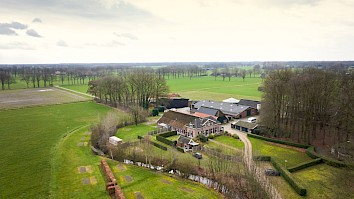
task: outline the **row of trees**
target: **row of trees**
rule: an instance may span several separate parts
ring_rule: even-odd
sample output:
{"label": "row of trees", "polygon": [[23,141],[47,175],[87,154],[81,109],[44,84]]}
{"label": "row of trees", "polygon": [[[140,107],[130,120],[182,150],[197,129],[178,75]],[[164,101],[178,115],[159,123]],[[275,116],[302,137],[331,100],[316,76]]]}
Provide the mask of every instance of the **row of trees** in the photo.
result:
{"label": "row of trees", "polygon": [[353,71],[342,71],[324,70],[312,68],[307,68],[302,70],[291,70],[289,69],[275,70],[270,73],[264,82],[264,94],[262,103],[261,118],[262,123],[269,129],[268,133],[272,136],[279,137],[287,137],[302,142],[310,144],[317,144],[320,140],[324,146],[349,141],[353,135],[354,129],[354,75]]}
{"label": "row of trees", "polygon": [[88,93],[89,93],[97,97],[98,99],[110,104],[113,106],[128,106],[137,105],[141,107],[148,108],[148,105],[153,98],[157,102],[161,96],[166,96],[168,92],[168,87],[164,78],[158,75],[151,69],[141,68],[143,69],[138,69],[126,70],[120,74],[107,76],[99,79],[90,81],[89,86]]}

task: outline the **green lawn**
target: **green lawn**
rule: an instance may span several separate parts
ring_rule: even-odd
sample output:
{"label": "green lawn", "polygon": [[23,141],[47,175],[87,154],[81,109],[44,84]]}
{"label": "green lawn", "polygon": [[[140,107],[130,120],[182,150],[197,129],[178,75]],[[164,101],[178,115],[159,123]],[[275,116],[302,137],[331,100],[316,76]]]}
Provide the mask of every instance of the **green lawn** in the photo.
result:
{"label": "green lawn", "polygon": [[[124,194],[127,199],[135,199],[135,192],[140,192],[143,197],[148,199],[175,198],[186,198],[190,199],[194,198],[198,199],[203,198],[222,198],[221,195],[213,190],[206,187],[201,184],[191,181],[179,178],[173,177],[168,176],[168,175],[152,171],[146,168],[136,166],[128,165],[123,165],[124,170],[120,170],[117,168],[117,164],[123,164],[113,161],[109,161],[110,166],[113,170],[118,182],[122,189]],[[131,176],[131,183],[126,180],[126,176]]]}
{"label": "green lawn", "polygon": [[294,166],[301,163],[312,159],[304,152],[298,151],[302,149],[297,150],[287,146],[283,145],[276,144],[269,142],[253,138],[248,137],[252,144],[252,147],[254,155],[260,155],[271,156],[277,159],[280,163],[284,163],[285,166],[285,160],[287,160],[288,161],[286,166],[289,167]]}
{"label": "green lawn", "polygon": [[208,99],[215,100],[221,100],[232,97],[240,99],[243,98],[259,100],[262,93],[258,91],[258,87],[260,86],[262,82],[261,78],[248,78],[246,77],[244,81],[240,78],[231,78],[230,82],[226,77],[224,82],[221,77],[217,77],[217,79],[211,76],[206,76],[204,77],[198,77],[190,79],[186,77],[187,78],[173,78],[167,79],[167,83],[170,88],[170,92],[177,93],[184,97],[196,100]]}
{"label": "green lawn", "polygon": [[47,198],[49,194],[49,187],[51,168],[51,160],[53,153],[52,149],[56,144],[68,131],[81,125],[88,124],[95,122],[99,116],[105,115],[110,108],[91,102],[76,103],[38,107],[27,108],[12,110],[6,110],[0,111],[0,144],[3,148],[0,151],[0,163],[1,167],[0,184],[0,198]]}
{"label": "green lawn", "polygon": [[[57,145],[53,156],[52,163],[53,168],[51,177],[50,190],[50,198],[110,198],[105,191],[105,181],[100,171],[99,166],[101,158],[93,154],[88,146],[78,146],[78,142],[88,142],[90,138],[90,134],[85,134],[85,132],[89,132],[89,127],[84,127],[71,133],[60,141]],[[83,184],[82,182],[85,178],[90,179],[94,179],[88,184]],[[80,172],[80,167],[84,167],[87,168],[86,172]],[[95,178],[96,184],[94,181]]]}
{"label": "green lawn", "polygon": [[87,93],[88,87],[88,85],[87,84],[71,85],[67,85],[65,84],[60,86],[62,87],[73,90],[84,93]]}
{"label": "green lawn", "polygon": [[213,139],[216,141],[222,143],[235,148],[242,150],[244,149],[244,143],[238,139],[233,138],[229,136],[218,136]]}
{"label": "green lawn", "polygon": [[170,140],[173,141],[177,141],[180,136],[181,135],[174,135],[166,138]]}
{"label": "green lawn", "polygon": [[121,128],[117,130],[116,136],[120,138],[125,142],[131,141],[138,140],[137,136],[139,135],[142,136],[146,135],[148,132],[156,130],[156,125],[149,125],[143,124],[140,124],[136,125],[132,125]]}

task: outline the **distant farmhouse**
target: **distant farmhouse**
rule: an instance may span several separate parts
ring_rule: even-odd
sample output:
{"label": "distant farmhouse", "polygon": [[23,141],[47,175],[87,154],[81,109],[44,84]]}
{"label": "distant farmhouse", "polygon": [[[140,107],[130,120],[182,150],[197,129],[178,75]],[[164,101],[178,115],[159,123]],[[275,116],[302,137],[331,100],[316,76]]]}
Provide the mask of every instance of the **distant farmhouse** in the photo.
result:
{"label": "distant farmhouse", "polygon": [[223,127],[221,127],[220,122],[214,117],[209,116],[205,117],[198,117],[198,116],[170,110],[163,115],[157,122],[158,126],[162,127],[166,127],[171,130],[175,130],[178,134],[183,135],[190,138],[195,138],[199,135],[209,136],[211,134],[218,134],[223,131]]}
{"label": "distant farmhouse", "polygon": [[[261,102],[257,101],[241,99],[237,104],[224,102],[220,102],[208,100],[205,100],[197,102],[191,105],[191,112],[200,112],[214,116],[217,116],[219,119],[219,116],[224,115],[228,121],[229,120],[243,118],[256,115],[259,113],[260,103]],[[220,112],[215,112],[215,111],[219,111]]]}

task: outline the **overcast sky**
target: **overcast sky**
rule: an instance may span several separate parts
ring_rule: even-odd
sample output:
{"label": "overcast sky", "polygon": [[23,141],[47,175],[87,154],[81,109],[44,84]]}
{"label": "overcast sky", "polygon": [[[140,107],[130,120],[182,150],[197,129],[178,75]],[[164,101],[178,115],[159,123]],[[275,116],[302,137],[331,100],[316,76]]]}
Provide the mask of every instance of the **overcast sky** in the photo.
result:
{"label": "overcast sky", "polygon": [[0,0],[0,63],[55,63],[130,62],[225,61],[274,61],[297,60],[354,60],[354,0],[176,0],[172,1],[168,0]]}

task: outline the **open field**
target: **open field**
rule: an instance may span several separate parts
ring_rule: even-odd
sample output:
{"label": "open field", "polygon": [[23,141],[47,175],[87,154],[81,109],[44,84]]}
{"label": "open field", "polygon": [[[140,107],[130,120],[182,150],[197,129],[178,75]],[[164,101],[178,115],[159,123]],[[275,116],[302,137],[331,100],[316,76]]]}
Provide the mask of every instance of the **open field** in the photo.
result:
{"label": "open field", "polygon": [[138,140],[137,136],[139,135],[142,136],[146,135],[148,132],[153,131],[157,129],[153,123],[154,126],[143,124],[139,124],[137,125],[132,125],[121,128],[117,130],[116,136],[122,139],[123,139],[124,142],[134,141]]}
{"label": "open field", "polygon": [[213,139],[216,141],[222,143],[231,147],[238,148],[236,149],[243,150],[244,148],[244,143],[238,139],[233,138],[229,136],[218,136]]}
{"label": "open field", "polygon": [[90,151],[89,145],[85,146],[78,146],[78,143],[83,142],[88,142],[90,138],[89,129],[88,127],[83,127],[71,133],[66,137],[62,138],[56,146],[52,161],[52,172],[50,184],[50,198],[110,198],[105,191],[105,181],[101,173],[99,168],[101,157],[95,155]]}
{"label": "open field", "polygon": [[65,84],[60,86],[66,88],[73,90],[84,93],[87,93],[88,87],[88,85],[87,84],[73,85],[67,85]]}
{"label": "open field", "polygon": [[251,140],[254,155],[260,155],[271,156],[278,160],[280,163],[284,163],[284,167],[285,165],[285,160],[287,160],[286,167],[290,167],[312,159],[304,152],[304,149],[297,148],[284,145],[277,144],[270,142],[265,141],[249,137],[250,142]]}
{"label": "open field", "polygon": [[244,81],[240,78],[231,78],[230,82],[226,77],[224,82],[221,77],[217,77],[217,79],[211,76],[206,76],[204,77],[198,77],[190,79],[188,78],[180,78],[172,79],[174,78],[167,79],[167,84],[170,88],[170,92],[179,94],[183,97],[189,98],[195,100],[211,99],[212,100],[223,100],[231,97],[239,99],[243,98],[250,99],[259,100],[262,93],[258,91],[258,87],[260,86],[262,82],[261,78],[248,78],[246,77]]}
{"label": "open field", "polygon": [[119,169],[117,165],[123,163],[118,163],[113,161],[109,161],[109,164],[113,171],[119,184],[121,187],[126,198],[129,199],[140,198],[135,196],[138,191],[145,198],[151,199],[170,198],[199,198],[222,198],[220,194],[198,183],[183,179],[170,176],[149,170],[150,169],[130,165],[126,165],[118,166],[122,169]]}
{"label": "open field", "polygon": [[[97,121],[98,117],[105,115],[110,108],[90,102],[76,103],[57,105],[9,110],[4,110],[0,111],[0,145],[2,146],[0,163],[1,167],[0,183],[1,187],[0,192],[0,198],[47,198],[49,194],[49,184],[51,172],[51,160],[53,152],[53,148],[58,141],[72,129],[85,124],[89,124]],[[2,188],[5,184],[6,188]]]}
{"label": "open field", "polygon": [[57,104],[81,101],[86,101],[90,98],[52,87],[49,88],[40,88],[28,89],[12,90],[8,90],[0,92],[0,109],[18,108],[21,107],[41,105]]}

